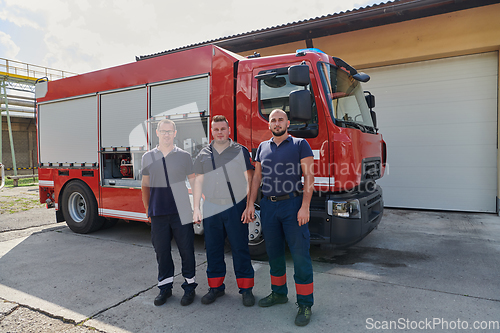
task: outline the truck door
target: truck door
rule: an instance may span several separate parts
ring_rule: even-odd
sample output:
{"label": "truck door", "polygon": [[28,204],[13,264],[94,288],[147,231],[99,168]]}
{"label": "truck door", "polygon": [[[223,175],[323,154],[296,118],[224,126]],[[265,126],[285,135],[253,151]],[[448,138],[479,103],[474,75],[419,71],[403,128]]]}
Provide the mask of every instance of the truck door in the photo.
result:
{"label": "truck door", "polygon": [[[288,79],[288,66],[277,68],[262,68],[254,69],[253,76],[256,81],[252,86],[252,155],[254,157],[255,152],[261,142],[269,139],[273,136],[268,127],[268,118],[270,113],[275,109],[280,109],[289,114],[289,95],[291,91],[304,88],[291,84]],[[310,70],[311,84],[306,87],[311,93],[312,111],[312,119],[306,123],[292,120],[290,122],[289,132],[292,136],[307,139],[314,153],[315,183],[315,187],[316,191],[328,191],[331,171],[330,164],[329,139],[323,104],[315,102],[320,100],[319,89],[312,70]],[[267,72],[275,72],[277,75],[262,75]]]}

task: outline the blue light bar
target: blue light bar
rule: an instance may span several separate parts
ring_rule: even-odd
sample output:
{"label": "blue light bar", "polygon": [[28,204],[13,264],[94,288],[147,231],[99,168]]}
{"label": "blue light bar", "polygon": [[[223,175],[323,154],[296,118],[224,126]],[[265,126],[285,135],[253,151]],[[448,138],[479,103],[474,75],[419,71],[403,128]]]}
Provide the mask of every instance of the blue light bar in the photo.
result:
{"label": "blue light bar", "polygon": [[316,53],[320,53],[327,54],[321,50],[317,48],[306,48],[304,49],[298,49],[296,50],[296,54],[301,53],[306,53],[311,52]]}

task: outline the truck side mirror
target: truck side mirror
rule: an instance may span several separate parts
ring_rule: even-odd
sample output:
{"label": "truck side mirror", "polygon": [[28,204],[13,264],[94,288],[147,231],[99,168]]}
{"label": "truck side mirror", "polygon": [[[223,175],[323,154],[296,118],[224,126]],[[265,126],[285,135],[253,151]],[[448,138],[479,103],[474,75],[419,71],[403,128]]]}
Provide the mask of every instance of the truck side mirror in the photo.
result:
{"label": "truck side mirror", "polygon": [[375,96],[370,94],[365,96],[366,101],[369,108],[370,109],[374,108],[375,106]]}
{"label": "truck side mirror", "polygon": [[291,66],[288,69],[288,74],[290,83],[300,86],[306,86],[310,83],[309,70],[309,66],[305,64],[305,62],[301,63],[303,64]]}
{"label": "truck side mirror", "polygon": [[311,94],[309,90],[295,90],[289,93],[290,120],[295,120],[307,122],[311,119],[312,110],[311,105]]}
{"label": "truck side mirror", "polygon": [[371,110],[370,112],[373,124],[374,127],[377,128],[377,120],[375,111]]}
{"label": "truck side mirror", "polygon": [[355,73],[352,77],[357,80],[364,83],[368,82],[370,80],[370,76],[362,72]]}

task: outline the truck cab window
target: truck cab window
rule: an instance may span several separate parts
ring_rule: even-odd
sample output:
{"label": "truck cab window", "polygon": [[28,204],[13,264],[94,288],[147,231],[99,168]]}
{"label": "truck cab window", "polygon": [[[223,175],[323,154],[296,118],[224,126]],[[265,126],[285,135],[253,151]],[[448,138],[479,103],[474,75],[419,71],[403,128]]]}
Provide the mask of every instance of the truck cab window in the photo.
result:
{"label": "truck cab window", "polygon": [[326,63],[318,63],[318,65],[325,94],[327,97],[327,103],[332,117],[338,126],[358,129],[364,132],[375,133],[375,129],[373,123],[365,98],[363,91],[359,82],[350,76],[345,72],[330,64]]}
{"label": "truck cab window", "polygon": [[[268,120],[270,113],[275,109],[280,109],[284,111],[289,115],[289,95],[292,91],[304,88],[291,84],[288,79],[288,74],[280,74],[273,78],[269,79],[263,79],[259,80],[259,107],[261,116],[267,120]],[[290,121],[290,125],[289,132],[296,137],[313,137],[317,136],[318,130],[318,118],[316,105],[311,85],[307,85],[306,89],[311,92],[312,112],[312,118],[307,123],[293,120]]]}

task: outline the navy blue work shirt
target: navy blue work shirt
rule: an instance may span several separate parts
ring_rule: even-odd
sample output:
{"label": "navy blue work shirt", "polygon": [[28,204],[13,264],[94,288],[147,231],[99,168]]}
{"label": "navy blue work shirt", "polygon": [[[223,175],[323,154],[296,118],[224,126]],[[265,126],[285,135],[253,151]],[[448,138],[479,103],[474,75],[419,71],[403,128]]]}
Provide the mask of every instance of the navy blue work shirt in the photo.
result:
{"label": "navy blue work shirt", "polygon": [[155,216],[175,214],[180,214],[182,224],[192,222],[192,211],[187,187],[186,186],[186,177],[194,173],[192,161],[190,154],[174,145],[174,149],[164,157],[162,152],[156,147],[142,156],[142,176],[149,176],[150,182],[150,196],[148,212],[148,216]]}
{"label": "navy blue work shirt", "polygon": [[309,144],[305,139],[290,136],[278,145],[274,141],[274,137],[267,141],[262,142],[257,149],[255,160],[261,163],[262,169],[262,192],[264,196],[282,196],[297,191],[301,191],[303,187],[301,179],[303,174],[300,163],[303,158],[313,156],[312,150]]}

